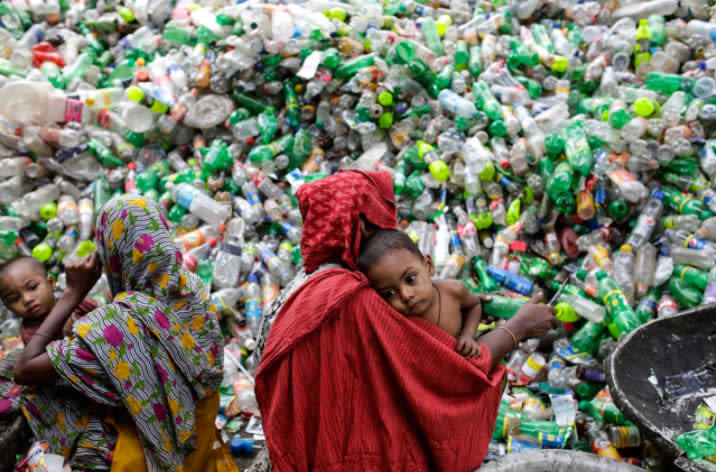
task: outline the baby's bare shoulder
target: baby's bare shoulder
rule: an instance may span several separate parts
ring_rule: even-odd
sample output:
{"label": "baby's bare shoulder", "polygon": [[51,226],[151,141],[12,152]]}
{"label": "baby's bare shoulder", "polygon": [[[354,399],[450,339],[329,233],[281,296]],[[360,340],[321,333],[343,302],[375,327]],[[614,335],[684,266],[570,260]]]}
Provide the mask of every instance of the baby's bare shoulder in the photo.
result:
{"label": "baby's bare shoulder", "polygon": [[457,280],[451,279],[440,279],[433,282],[438,288],[441,292],[451,296],[460,297],[464,296],[467,292],[467,287],[461,282]]}

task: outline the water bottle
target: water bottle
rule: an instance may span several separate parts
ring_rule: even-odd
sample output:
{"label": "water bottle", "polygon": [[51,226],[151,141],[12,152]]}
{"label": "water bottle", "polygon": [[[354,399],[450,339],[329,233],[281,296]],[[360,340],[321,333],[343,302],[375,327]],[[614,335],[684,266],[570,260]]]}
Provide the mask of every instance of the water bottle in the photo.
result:
{"label": "water bottle", "polygon": [[266,242],[262,242],[257,244],[255,249],[258,256],[261,261],[269,270],[273,275],[277,276],[284,287],[291,279],[291,273],[286,269],[281,261]]}
{"label": "water bottle", "polygon": [[625,244],[621,246],[620,250],[613,256],[614,268],[613,277],[617,283],[621,286],[625,296],[630,303],[633,301],[635,286],[634,288],[633,276],[635,264],[635,258],[633,250],[630,246]]}
{"label": "water bottle", "polygon": [[627,239],[626,243],[634,249],[638,250],[644,243],[650,239],[653,233],[654,229],[661,219],[663,211],[663,194],[657,191],[653,195],[647,202],[642,209],[637,219],[636,223]]}
{"label": "water bottle", "polygon": [[178,185],[171,183],[167,183],[167,189],[171,190],[175,202],[182,207],[188,210],[193,214],[212,225],[217,225],[221,224],[231,216],[231,207],[219,203],[196,188],[186,183],[182,183]]}
{"label": "water bottle", "polygon": [[235,237],[231,237],[223,242],[217,252],[213,272],[213,284],[220,288],[228,288],[233,287],[237,284],[240,274],[241,248],[242,241]]}
{"label": "water bottle", "polygon": [[255,340],[259,338],[260,332],[260,328],[262,317],[262,295],[260,286],[256,275],[250,274],[247,279],[246,296],[245,313],[247,324]]}

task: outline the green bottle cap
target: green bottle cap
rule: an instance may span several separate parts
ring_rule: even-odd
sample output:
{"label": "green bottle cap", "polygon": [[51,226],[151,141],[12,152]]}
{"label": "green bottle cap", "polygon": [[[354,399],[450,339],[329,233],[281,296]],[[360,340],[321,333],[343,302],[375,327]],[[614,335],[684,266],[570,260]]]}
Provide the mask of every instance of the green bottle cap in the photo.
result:
{"label": "green bottle cap", "polygon": [[556,318],[561,321],[570,323],[575,322],[580,319],[579,317],[574,309],[569,304],[564,302],[560,302],[555,305],[556,313]]}
{"label": "green bottle cap", "polygon": [[491,136],[496,137],[503,137],[507,132],[507,127],[503,120],[494,120],[488,127],[488,132]]}
{"label": "green bottle cap", "polygon": [[628,205],[622,200],[616,200],[609,203],[608,208],[610,214],[618,221],[622,220],[626,216],[628,212]]}
{"label": "green bottle cap", "polygon": [[440,160],[436,160],[429,165],[429,169],[431,173],[436,180],[441,182],[445,182],[449,178],[450,172],[449,168],[446,163]]}
{"label": "green bottle cap", "polygon": [[494,219],[491,213],[485,212],[481,212],[477,214],[470,215],[470,219],[479,231],[489,228],[492,224]]}
{"label": "green bottle cap", "polygon": [[554,55],[554,61],[551,66],[551,70],[557,73],[561,74],[567,71],[568,67],[568,60],[564,57],[560,55]]}
{"label": "green bottle cap", "polygon": [[80,258],[90,254],[96,250],[97,246],[93,241],[87,240],[88,241],[83,241],[78,245],[77,250],[77,254]]}
{"label": "green bottle cap", "polygon": [[601,280],[608,276],[607,275],[605,271],[599,270],[595,275],[595,276],[597,280]]}
{"label": "green bottle cap", "polygon": [[634,110],[636,114],[643,117],[647,117],[652,115],[656,110],[656,106],[658,106],[655,101],[647,98],[639,98],[634,103]]}
{"label": "green bottle cap", "polygon": [[140,102],[144,97],[144,93],[139,87],[135,85],[131,85],[126,91],[126,97],[131,100],[135,102]]}
{"label": "green bottle cap", "polygon": [[626,125],[627,122],[631,120],[631,116],[626,109],[620,108],[609,114],[609,121],[612,126],[619,129]]}
{"label": "green bottle cap", "polygon": [[579,269],[576,273],[576,278],[581,281],[584,281],[586,277],[587,273],[585,269]]}
{"label": "green bottle cap", "polygon": [[57,206],[55,202],[50,202],[43,205],[40,209],[40,214],[43,219],[48,220],[54,218],[57,214]]}
{"label": "green bottle cap", "polygon": [[485,168],[479,174],[480,179],[484,181],[487,181],[492,180],[495,174],[495,167],[492,161],[487,161],[486,164]]}
{"label": "green bottle cap", "polygon": [[32,256],[41,262],[47,262],[51,258],[53,251],[52,247],[47,244],[43,242],[36,245],[32,250]]}
{"label": "green bottle cap", "polygon": [[393,104],[393,94],[388,91],[383,91],[378,95],[377,99],[379,103],[384,106],[389,106]]}
{"label": "green bottle cap", "polygon": [[393,115],[392,113],[388,112],[382,114],[379,118],[378,123],[380,128],[385,129],[389,129],[392,125],[394,120]]}

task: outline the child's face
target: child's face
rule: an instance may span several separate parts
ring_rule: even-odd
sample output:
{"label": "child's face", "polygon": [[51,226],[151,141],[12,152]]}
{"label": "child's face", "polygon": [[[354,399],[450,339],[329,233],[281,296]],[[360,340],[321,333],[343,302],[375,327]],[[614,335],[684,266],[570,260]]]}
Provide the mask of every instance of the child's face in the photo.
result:
{"label": "child's face", "polygon": [[21,262],[8,269],[0,278],[0,296],[7,307],[20,317],[26,319],[41,319],[48,315],[55,302],[54,292],[55,288],[55,280],[50,276],[27,263]]}
{"label": "child's face", "polygon": [[435,272],[430,256],[419,257],[407,249],[398,249],[389,252],[382,257],[366,274],[377,292],[398,312],[407,316],[420,316],[428,311],[433,307],[434,291],[430,278]]}

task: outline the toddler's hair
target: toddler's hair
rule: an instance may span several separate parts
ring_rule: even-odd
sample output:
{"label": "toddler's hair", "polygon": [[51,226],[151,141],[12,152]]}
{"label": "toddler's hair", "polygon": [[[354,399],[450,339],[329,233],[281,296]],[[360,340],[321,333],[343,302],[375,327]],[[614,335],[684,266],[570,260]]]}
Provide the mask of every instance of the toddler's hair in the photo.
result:
{"label": "toddler's hair", "polygon": [[46,269],[44,264],[38,260],[33,257],[29,256],[20,256],[0,265],[0,278],[8,272],[12,268],[18,264],[23,263],[27,263],[32,269],[42,273],[46,275]]}
{"label": "toddler's hair", "polygon": [[390,252],[400,249],[404,249],[409,251],[422,259],[423,255],[413,240],[405,232],[395,229],[380,229],[367,239],[362,245],[358,263],[358,267],[362,272],[366,272],[378,263]]}

